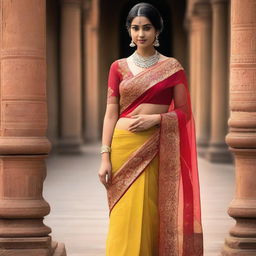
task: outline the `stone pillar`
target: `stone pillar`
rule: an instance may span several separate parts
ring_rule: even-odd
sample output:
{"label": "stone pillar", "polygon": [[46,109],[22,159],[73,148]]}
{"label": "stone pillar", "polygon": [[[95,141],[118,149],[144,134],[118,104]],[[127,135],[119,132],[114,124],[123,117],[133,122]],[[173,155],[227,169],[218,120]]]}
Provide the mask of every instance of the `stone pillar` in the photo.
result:
{"label": "stone pillar", "polygon": [[[201,90],[200,85],[201,87],[200,79],[201,81],[201,71],[202,63],[199,61],[194,61],[196,62],[192,64],[195,66],[194,71],[194,76],[195,92],[193,97],[195,100],[194,106],[196,111],[195,112],[196,131],[197,137],[198,139],[200,130],[199,123],[201,112],[200,110],[201,106],[200,94]],[[194,54],[195,52],[194,58],[195,60],[199,60],[201,56],[201,38],[200,25],[199,27],[200,22],[197,16],[193,17],[195,29],[194,42]],[[199,147],[198,150],[200,150]]]}
{"label": "stone pillar", "polygon": [[226,141],[234,155],[235,159],[236,179],[236,190],[235,197],[232,201],[228,210],[228,214],[236,220],[236,225],[230,231],[229,235],[225,241],[225,245],[222,251],[223,256],[256,256],[256,177],[256,114],[256,0],[231,0],[231,35],[230,88],[230,103],[231,115],[228,122],[230,130],[226,138]]}
{"label": "stone pillar", "polygon": [[0,255],[16,256],[20,255],[33,256],[66,255],[64,245],[52,241],[49,235],[51,229],[42,222],[44,218],[50,211],[50,206],[44,199],[42,195],[43,189],[43,183],[46,176],[46,167],[45,160],[52,146],[46,136],[47,124],[46,67],[46,29],[45,0],[0,0],[0,6],[0,30],[1,35],[0,44],[1,77],[0,118],[0,242]]}
{"label": "stone pillar", "polygon": [[85,93],[84,97],[85,101],[85,111],[84,115],[85,125],[84,124],[85,130],[84,132],[85,136],[85,141],[98,141],[100,132],[99,129],[99,69],[99,58],[98,60],[99,52],[99,4],[98,0],[94,0],[90,1],[86,0],[84,2],[84,17],[83,21],[84,49],[85,49],[84,53],[85,67],[84,72],[85,76],[84,80],[85,84]]}
{"label": "stone pillar", "polygon": [[81,71],[81,53],[82,55],[81,46],[81,0],[62,0],[61,11],[61,48],[60,46],[61,54],[61,120],[61,137],[59,145],[59,152],[65,152],[80,153],[82,142],[82,93],[81,80],[82,76]]}
{"label": "stone pillar", "polygon": [[60,99],[59,94],[60,92],[59,85],[60,84],[59,77],[59,30],[58,25],[60,17],[59,16],[59,4],[57,1],[47,0],[46,3],[47,10],[46,11],[47,26],[46,30],[47,34],[46,36],[47,40],[46,45],[47,53],[46,51],[47,67],[47,83],[48,115],[48,129],[47,136],[51,142],[52,146],[51,153],[53,153],[58,150],[59,136],[59,126],[60,128],[59,117]]}
{"label": "stone pillar", "polygon": [[211,99],[210,95],[211,89],[211,44],[212,40],[211,29],[211,7],[208,1],[202,1],[197,1],[194,7],[194,14],[196,15],[197,23],[197,31],[198,29],[197,38],[197,55],[196,59],[197,63],[197,83],[198,85],[196,91],[197,91],[196,118],[197,134],[198,154],[203,157],[209,142],[210,130]]}
{"label": "stone pillar", "polygon": [[213,22],[212,45],[212,68],[211,113],[211,132],[210,145],[207,150],[206,157],[209,160],[213,162],[231,162],[231,155],[225,142],[225,138],[227,131],[227,111],[225,111],[228,107],[227,103],[228,99],[227,92],[228,94],[228,67],[227,69],[228,61],[228,32],[227,27],[228,15],[227,8],[228,0],[212,0]]}
{"label": "stone pillar", "polygon": [[196,27],[196,23],[195,19],[191,18],[190,18],[188,22],[189,23],[188,27],[189,31],[189,70],[189,83],[191,98],[192,109],[195,120],[196,120],[196,110],[197,112],[196,105],[196,94],[197,90],[196,71],[197,63],[196,58],[197,54],[196,37],[197,30]]}

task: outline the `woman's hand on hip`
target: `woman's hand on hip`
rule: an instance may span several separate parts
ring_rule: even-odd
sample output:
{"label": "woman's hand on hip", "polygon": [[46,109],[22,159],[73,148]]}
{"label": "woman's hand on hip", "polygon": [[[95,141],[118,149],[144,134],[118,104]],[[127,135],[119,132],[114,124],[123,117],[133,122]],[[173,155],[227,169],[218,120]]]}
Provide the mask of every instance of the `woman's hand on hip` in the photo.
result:
{"label": "woman's hand on hip", "polygon": [[146,130],[160,123],[161,118],[160,114],[137,114],[139,115],[134,115],[129,118],[135,119],[133,120],[135,121],[129,126],[128,130],[132,132],[137,132]]}
{"label": "woman's hand on hip", "polygon": [[100,168],[98,172],[99,179],[101,183],[105,186],[106,190],[110,185],[111,184],[112,170],[112,166],[110,160],[108,161],[102,161],[101,164]]}

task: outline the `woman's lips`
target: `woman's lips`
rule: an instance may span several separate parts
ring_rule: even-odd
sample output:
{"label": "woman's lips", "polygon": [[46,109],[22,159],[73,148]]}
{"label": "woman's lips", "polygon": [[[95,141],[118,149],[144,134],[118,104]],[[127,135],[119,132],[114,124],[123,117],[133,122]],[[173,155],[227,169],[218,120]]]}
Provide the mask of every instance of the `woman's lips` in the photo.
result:
{"label": "woman's lips", "polygon": [[139,43],[143,43],[147,40],[138,40]]}

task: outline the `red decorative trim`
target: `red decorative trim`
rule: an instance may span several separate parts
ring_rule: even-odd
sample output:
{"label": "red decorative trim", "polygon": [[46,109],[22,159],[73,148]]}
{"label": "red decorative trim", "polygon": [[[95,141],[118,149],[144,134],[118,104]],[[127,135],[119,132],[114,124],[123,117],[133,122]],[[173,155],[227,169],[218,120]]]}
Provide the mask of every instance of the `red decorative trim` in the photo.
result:
{"label": "red decorative trim", "polygon": [[180,156],[179,133],[178,119],[175,112],[168,112],[161,115],[160,145],[159,146],[159,192],[158,197],[159,221],[159,256],[179,256],[178,221],[179,192],[180,172]]}
{"label": "red decorative trim", "polygon": [[111,211],[115,205],[120,199],[132,184],[139,176],[145,169],[146,167],[152,160],[156,155],[158,151],[159,129],[157,129],[146,142],[135,151],[129,158],[120,168],[115,174],[112,178],[111,185],[108,187],[107,192],[109,208],[109,216]]}
{"label": "red decorative trim", "polygon": [[138,74],[134,76],[130,77],[129,73],[130,73],[125,59],[121,59],[123,60],[118,62],[121,67],[122,65],[123,75],[126,74],[126,79],[121,82],[119,86],[120,96],[120,113],[125,109],[135,100],[147,90],[154,86],[156,84],[171,76],[175,73],[183,69],[180,63],[174,58],[170,58],[160,62],[154,66],[151,67],[150,70],[146,70],[147,72],[143,71]]}

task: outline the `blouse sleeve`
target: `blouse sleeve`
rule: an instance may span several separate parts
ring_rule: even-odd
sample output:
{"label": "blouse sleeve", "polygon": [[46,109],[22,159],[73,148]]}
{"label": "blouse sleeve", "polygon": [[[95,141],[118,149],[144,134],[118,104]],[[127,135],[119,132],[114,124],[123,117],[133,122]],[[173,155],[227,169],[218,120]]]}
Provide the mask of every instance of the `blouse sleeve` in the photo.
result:
{"label": "blouse sleeve", "polygon": [[117,61],[116,61],[112,63],[110,67],[108,79],[108,85],[107,100],[107,104],[118,104],[119,102],[119,84],[121,80],[120,78],[120,74],[118,71],[118,65]]}

